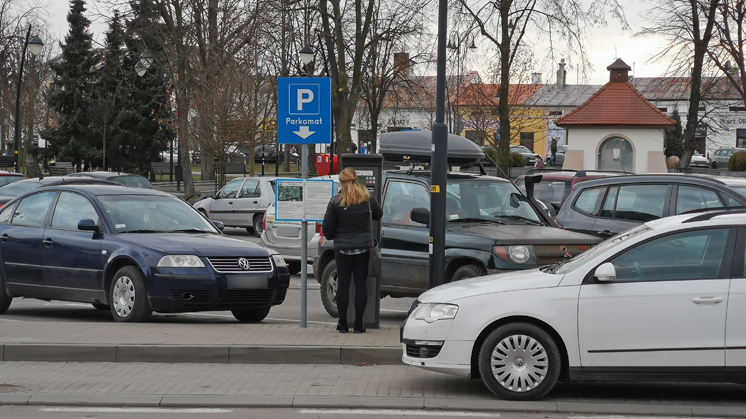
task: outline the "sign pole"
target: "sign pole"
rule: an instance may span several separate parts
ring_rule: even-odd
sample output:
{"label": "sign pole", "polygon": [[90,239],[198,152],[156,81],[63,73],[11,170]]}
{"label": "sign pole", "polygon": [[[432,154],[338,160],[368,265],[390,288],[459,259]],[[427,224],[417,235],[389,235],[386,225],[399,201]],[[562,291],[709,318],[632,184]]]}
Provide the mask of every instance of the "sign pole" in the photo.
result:
{"label": "sign pole", "polygon": [[[306,212],[306,205],[307,197],[304,197],[303,202],[304,207],[301,228],[301,323],[300,328],[307,328],[307,249],[308,241],[307,237],[308,231],[308,225]],[[302,144],[302,177],[304,184],[304,193],[307,193],[307,188],[305,188],[305,184],[308,176],[308,144]]]}

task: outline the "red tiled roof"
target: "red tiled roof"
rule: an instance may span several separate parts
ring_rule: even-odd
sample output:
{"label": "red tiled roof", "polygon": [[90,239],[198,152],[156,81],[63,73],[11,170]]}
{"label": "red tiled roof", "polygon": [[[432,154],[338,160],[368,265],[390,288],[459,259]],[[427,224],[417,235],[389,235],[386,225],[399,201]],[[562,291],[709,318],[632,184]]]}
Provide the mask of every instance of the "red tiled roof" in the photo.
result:
{"label": "red tiled roof", "polygon": [[675,126],[676,122],[659,110],[647,100],[642,95],[630,82],[609,82],[600,89],[583,104],[555,121],[557,125],[566,127],[571,126],[596,125],[613,125],[659,127]]}
{"label": "red tiled roof", "polygon": [[[498,106],[498,95],[500,84],[471,84],[465,88],[463,92],[453,104],[457,106]],[[513,84],[509,86],[508,101],[510,106],[518,106],[523,105],[525,101],[532,97],[542,86],[541,84]]]}

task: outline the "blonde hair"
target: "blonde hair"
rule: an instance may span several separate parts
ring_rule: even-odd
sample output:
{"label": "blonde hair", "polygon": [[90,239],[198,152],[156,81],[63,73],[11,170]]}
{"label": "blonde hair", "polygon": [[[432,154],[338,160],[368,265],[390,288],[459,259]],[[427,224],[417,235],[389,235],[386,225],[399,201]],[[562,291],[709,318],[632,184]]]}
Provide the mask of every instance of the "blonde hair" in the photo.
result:
{"label": "blonde hair", "polygon": [[339,199],[339,203],[343,206],[357,205],[369,199],[370,195],[365,187],[359,183],[355,170],[351,168],[346,168],[340,172],[339,179],[341,187],[341,191]]}

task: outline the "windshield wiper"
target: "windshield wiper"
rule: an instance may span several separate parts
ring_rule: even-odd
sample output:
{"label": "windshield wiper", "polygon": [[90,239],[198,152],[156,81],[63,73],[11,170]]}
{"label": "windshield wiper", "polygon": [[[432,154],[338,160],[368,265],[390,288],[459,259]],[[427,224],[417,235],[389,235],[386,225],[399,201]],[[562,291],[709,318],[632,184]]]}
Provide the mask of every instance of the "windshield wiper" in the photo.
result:
{"label": "windshield wiper", "polygon": [[183,229],[171,230],[168,232],[177,233],[208,233],[213,234],[215,233],[211,231],[196,229],[193,228],[189,229]]}
{"label": "windshield wiper", "polygon": [[566,262],[564,261],[560,262],[559,262],[549,265],[547,265],[540,267],[540,271],[547,273],[555,273],[555,270],[561,266]]}
{"label": "windshield wiper", "polygon": [[467,217],[465,218],[449,219],[448,222],[490,222],[505,225],[505,223],[501,221],[474,217]]}
{"label": "windshield wiper", "polygon": [[503,218],[505,218],[516,221],[524,221],[529,222],[535,225],[545,225],[539,221],[533,220],[522,216],[514,215],[494,215],[494,217]]}
{"label": "windshield wiper", "polygon": [[167,233],[170,231],[158,230],[141,229],[137,230],[132,230],[122,231],[118,233]]}

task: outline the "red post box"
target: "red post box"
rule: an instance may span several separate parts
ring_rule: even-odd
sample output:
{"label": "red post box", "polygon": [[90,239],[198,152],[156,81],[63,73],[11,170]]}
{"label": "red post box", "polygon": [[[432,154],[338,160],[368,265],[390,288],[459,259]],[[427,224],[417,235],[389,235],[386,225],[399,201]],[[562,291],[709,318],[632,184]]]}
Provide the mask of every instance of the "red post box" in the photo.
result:
{"label": "red post box", "polygon": [[316,161],[316,168],[319,175],[323,175],[336,174],[338,170],[338,166],[337,155],[334,155],[333,164],[333,172],[330,173],[330,154],[318,154]]}

